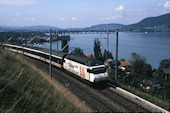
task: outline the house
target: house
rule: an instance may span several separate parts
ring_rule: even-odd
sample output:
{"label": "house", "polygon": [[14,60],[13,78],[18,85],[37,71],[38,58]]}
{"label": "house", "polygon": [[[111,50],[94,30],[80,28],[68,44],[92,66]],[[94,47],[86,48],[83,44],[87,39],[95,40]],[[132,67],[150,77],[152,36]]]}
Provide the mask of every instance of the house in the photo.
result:
{"label": "house", "polygon": [[120,66],[119,66],[122,71],[125,71],[126,69],[126,75],[130,75],[131,67],[132,64],[128,61],[120,61]]}
{"label": "house", "polygon": [[86,56],[88,58],[94,59],[95,57],[93,55],[85,54],[83,55]]}
{"label": "house", "polygon": [[170,80],[170,68],[164,68],[166,69],[162,69],[164,74],[165,79],[166,81]]}
{"label": "house", "polygon": [[120,61],[120,68],[124,71],[126,70],[124,69],[129,69],[130,68],[132,64],[128,61]]}
{"label": "house", "polygon": [[140,82],[140,86],[144,89],[147,89],[148,90],[152,88],[156,89],[160,89],[161,87],[161,85],[152,80],[144,79]]}

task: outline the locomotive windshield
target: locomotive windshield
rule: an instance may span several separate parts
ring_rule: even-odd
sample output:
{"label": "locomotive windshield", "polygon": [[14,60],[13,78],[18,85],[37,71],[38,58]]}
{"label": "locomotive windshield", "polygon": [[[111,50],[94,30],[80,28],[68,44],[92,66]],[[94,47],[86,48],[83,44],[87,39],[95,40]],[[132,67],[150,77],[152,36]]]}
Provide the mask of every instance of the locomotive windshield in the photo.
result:
{"label": "locomotive windshield", "polygon": [[104,73],[106,72],[106,68],[104,67],[100,67],[102,68],[94,68],[91,70],[87,70],[91,73],[97,74]]}

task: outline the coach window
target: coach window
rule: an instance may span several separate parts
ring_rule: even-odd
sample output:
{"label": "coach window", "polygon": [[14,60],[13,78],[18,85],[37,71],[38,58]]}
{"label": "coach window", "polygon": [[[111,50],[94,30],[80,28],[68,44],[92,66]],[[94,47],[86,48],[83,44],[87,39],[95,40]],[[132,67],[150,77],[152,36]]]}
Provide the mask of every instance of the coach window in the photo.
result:
{"label": "coach window", "polygon": [[100,68],[94,68],[92,69],[92,73],[97,74],[101,73],[105,73],[106,72],[106,68],[104,67]]}
{"label": "coach window", "polygon": [[92,70],[88,69],[87,68],[87,72],[92,73]]}

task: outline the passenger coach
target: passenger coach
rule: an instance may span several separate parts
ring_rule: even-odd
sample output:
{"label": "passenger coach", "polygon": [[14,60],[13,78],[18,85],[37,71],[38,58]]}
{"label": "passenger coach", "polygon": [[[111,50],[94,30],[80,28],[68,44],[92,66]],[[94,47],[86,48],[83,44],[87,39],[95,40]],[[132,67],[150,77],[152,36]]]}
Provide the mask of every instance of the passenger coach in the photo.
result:
{"label": "passenger coach", "polygon": [[[108,79],[108,75],[106,71],[105,65],[101,62],[97,60],[91,59],[84,56],[77,55],[71,54],[69,54],[65,52],[57,51],[58,52],[54,51],[53,50],[51,60],[53,65],[59,68],[64,69],[71,73],[84,79],[90,82],[95,83],[102,81],[107,81]],[[24,47],[16,45],[6,44],[4,44],[6,49],[19,53],[21,53],[27,56],[43,61],[49,63],[49,50],[41,48],[35,47]]]}

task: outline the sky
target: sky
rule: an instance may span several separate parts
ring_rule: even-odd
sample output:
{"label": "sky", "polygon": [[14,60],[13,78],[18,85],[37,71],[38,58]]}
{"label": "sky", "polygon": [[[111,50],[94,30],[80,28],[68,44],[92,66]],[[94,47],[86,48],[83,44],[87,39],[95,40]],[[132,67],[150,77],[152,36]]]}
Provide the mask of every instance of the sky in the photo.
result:
{"label": "sky", "polygon": [[0,0],[0,25],[3,26],[33,26],[38,25],[53,26],[61,28],[78,28],[89,27],[93,25],[101,24],[118,23],[127,25],[130,24],[136,23],[147,17],[151,17],[158,16],[163,14],[170,13],[170,1],[166,0]]}

